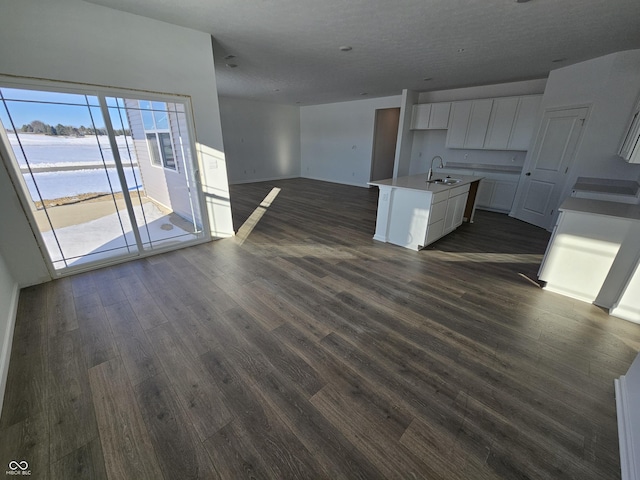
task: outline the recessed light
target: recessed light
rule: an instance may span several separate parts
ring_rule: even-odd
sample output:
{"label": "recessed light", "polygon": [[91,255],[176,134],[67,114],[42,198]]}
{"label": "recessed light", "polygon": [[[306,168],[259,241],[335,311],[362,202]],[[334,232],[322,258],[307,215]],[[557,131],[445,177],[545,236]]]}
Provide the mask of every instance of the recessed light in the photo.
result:
{"label": "recessed light", "polygon": [[567,60],[567,58],[563,57],[561,58],[554,59],[553,58],[552,63],[558,63],[563,62]]}
{"label": "recessed light", "polygon": [[430,81],[434,79],[431,77],[426,77],[422,79],[424,80],[422,81]]}
{"label": "recessed light", "polygon": [[226,63],[226,66],[230,68],[235,68],[239,65],[232,63]]}
{"label": "recessed light", "polygon": [[340,45],[339,50],[345,52],[353,50],[351,46],[341,46]]}
{"label": "recessed light", "polygon": [[229,60],[237,57],[233,54],[229,54],[223,57],[225,60]]}

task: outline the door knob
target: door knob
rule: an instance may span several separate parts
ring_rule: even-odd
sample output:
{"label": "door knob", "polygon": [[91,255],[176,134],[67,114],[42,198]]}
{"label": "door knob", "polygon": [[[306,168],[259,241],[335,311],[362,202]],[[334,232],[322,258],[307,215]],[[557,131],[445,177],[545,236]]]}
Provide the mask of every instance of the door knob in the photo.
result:
{"label": "door knob", "polygon": [[531,175],[531,172],[528,172],[524,175],[529,176]]}

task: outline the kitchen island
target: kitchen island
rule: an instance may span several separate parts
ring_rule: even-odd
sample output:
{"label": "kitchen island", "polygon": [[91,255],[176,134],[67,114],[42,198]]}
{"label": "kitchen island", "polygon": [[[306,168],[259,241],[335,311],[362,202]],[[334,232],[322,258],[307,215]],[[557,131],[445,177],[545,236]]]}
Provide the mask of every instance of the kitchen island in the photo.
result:
{"label": "kitchen island", "polygon": [[539,279],[546,282],[545,289],[583,301],[593,303],[608,310],[610,314],[640,324],[640,218],[640,205],[592,199],[569,197],[561,204],[559,216],[538,274]]}
{"label": "kitchen island", "polygon": [[448,179],[434,174],[433,180],[440,179],[449,183],[427,182],[427,174],[422,174],[370,182],[368,184],[379,187],[379,195],[375,234],[373,238],[379,241],[390,243],[414,250],[420,250],[454,230],[466,219],[472,222],[475,208],[475,194],[482,176],[456,175],[454,179]]}

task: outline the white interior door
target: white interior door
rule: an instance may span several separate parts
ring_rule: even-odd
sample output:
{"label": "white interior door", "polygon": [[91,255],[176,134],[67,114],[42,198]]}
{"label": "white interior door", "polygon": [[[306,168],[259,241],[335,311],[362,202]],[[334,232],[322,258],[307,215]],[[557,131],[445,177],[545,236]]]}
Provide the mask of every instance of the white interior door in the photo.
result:
{"label": "white interior door", "polygon": [[557,210],[560,200],[560,195],[564,187],[569,169],[575,157],[577,148],[588,112],[588,107],[582,107],[559,110],[547,110],[544,114],[541,126],[532,154],[523,171],[512,216],[529,223],[548,229],[552,227],[557,216]]}

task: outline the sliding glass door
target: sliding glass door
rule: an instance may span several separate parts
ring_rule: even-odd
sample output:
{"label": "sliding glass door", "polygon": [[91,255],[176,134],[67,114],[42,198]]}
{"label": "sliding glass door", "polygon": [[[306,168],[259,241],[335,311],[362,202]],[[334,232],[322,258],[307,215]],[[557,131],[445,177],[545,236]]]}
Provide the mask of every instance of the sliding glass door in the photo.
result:
{"label": "sliding glass door", "polygon": [[158,96],[145,99],[99,91],[56,91],[0,85],[0,115],[3,158],[23,196],[31,221],[54,273],[84,269],[90,265],[107,263],[161,249],[166,249],[207,239],[197,182],[187,104],[183,99]]}

